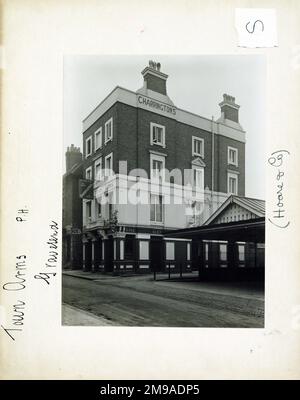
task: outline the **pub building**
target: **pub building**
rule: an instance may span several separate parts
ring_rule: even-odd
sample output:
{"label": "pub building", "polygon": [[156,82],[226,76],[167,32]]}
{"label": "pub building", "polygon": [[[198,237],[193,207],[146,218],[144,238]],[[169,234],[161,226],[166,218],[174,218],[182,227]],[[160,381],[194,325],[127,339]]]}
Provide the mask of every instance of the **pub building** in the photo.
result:
{"label": "pub building", "polygon": [[[218,120],[209,119],[177,107],[167,94],[167,75],[161,71],[161,64],[151,61],[142,71],[143,85],[139,90],[133,91],[117,86],[108,95],[83,121],[83,179],[81,183],[82,213],[82,268],[86,271],[101,271],[113,273],[146,273],[165,270],[167,266],[175,271],[182,267],[186,272],[195,268],[192,258],[196,251],[194,238],[175,236],[174,232],[203,226],[229,198],[241,199],[245,198],[245,132],[239,122],[239,107],[234,97],[224,94],[220,105],[220,116]],[[175,174],[162,174],[166,171],[189,171],[191,193],[197,193],[196,197],[186,196],[186,183]],[[239,206],[245,211],[241,214],[245,220],[260,217],[255,214],[256,210],[247,210],[247,201]],[[143,202],[119,201],[133,194],[147,199]],[[224,241],[212,247],[225,257]],[[121,167],[126,160],[126,168]],[[139,172],[145,170],[146,176]]]}

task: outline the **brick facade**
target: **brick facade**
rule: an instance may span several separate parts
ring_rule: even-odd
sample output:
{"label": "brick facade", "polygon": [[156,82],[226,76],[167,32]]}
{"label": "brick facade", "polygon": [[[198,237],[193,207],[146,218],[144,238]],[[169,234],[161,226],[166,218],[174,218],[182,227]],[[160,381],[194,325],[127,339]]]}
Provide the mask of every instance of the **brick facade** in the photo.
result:
{"label": "brick facade", "polygon": [[82,230],[82,200],[79,195],[79,181],[82,177],[83,173],[82,154],[78,148],[76,148],[72,145],[66,152],[66,172],[63,177],[63,247],[62,252],[63,268],[78,269],[82,267],[82,242],[81,238]]}
{"label": "brick facade", "polygon": [[[95,180],[94,171],[95,161],[102,156],[102,166],[107,155],[113,152],[113,169],[116,174],[120,174],[118,161],[127,161],[127,172],[136,169],[144,169],[150,179],[150,161],[153,154],[163,157],[166,169],[170,171],[177,169],[181,171],[191,170],[193,161],[201,164],[204,172],[203,199],[206,219],[228,196],[228,174],[234,175],[238,181],[238,195],[245,195],[245,147],[244,132],[238,122],[238,108],[233,97],[225,95],[221,104],[221,118],[215,122],[177,108],[167,96],[166,83],[167,76],[156,69],[146,67],[142,73],[144,78],[144,86],[136,93],[118,87],[84,120],[83,137],[83,177],[87,168],[92,167],[92,179]],[[103,215],[99,219],[94,210],[90,221],[86,220],[85,210],[86,200],[83,200],[83,265],[86,270],[126,271],[147,272],[167,264],[173,268],[191,268],[191,241],[171,241],[174,245],[174,260],[167,260],[165,243],[163,239],[163,230],[186,227],[187,219],[182,215],[183,209],[167,205],[163,208],[164,220],[158,227],[151,222],[149,206],[134,206],[129,204],[122,207],[115,205],[119,215],[116,231],[106,225],[109,206],[103,206]],[[163,127],[165,137],[164,146],[152,143],[150,132],[151,124],[157,124]],[[204,153],[200,156],[193,155],[193,138],[203,139]],[[112,118],[113,124],[113,138],[105,144],[105,123]],[[102,127],[102,147],[95,151],[95,132]],[[229,148],[233,148],[238,158],[237,165],[229,164],[228,159]],[[86,156],[86,141],[90,137],[93,149],[90,155]],[[143,246],[144,255],[140,255],[140,246]],[[130,244],[129,235],[133,236],[133,244]],[[93,199],[92,206],[94,209],[97,205]]]}
{"label": "brick facade", "polygon": [[[84,145],[84,170],[94,165],[95,160],[100,157],[104,158],[113,151],[114,172],[119,173],[118,161],[127,160],[128,171],[138,168],[144,169],[150,177],[150,150],[166,153],[166,168],[171,171],[176,168],[182,170],[191,168],[191,163],[194,158],[192,154],[192,140],[193,136],[204,139],[204,155],[203,159],[206,165],[204,186],[211,190],[212,186],[212,136],[211,132],[187,125],[170,118],[148,111],[117,102],[98,120],[87,130],[83,134],[83,143],[85,144],[87,138],[92,137],[92,145],[94,149],[94,132],[102,126],[104,136],[104,123],[112,117],[114,122],[113,140],[104,145],[86,159]],[[227,193],[227,170],[236,171],[239,176],[238,195],[245,196],[245,143],[220,135],[214,135],[214,191]],[[166,148],[150,145],[150,122],[152,122],[165,126]],[[238,166],[228,165],[228,146],[236,148],[238,152]]]}

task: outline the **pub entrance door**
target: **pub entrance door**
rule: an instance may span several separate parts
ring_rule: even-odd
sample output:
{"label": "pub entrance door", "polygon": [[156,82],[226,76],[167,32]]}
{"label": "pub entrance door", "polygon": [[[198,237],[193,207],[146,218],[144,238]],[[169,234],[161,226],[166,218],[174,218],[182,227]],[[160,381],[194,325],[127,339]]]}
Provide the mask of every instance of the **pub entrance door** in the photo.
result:
{"label": "pub entrance door", "polygon": [[151,271],[154,271],[159,272],[164,270],[163,259],[163,246],[164,242],[161,236],[152,236],[150,242],[150,265]]}

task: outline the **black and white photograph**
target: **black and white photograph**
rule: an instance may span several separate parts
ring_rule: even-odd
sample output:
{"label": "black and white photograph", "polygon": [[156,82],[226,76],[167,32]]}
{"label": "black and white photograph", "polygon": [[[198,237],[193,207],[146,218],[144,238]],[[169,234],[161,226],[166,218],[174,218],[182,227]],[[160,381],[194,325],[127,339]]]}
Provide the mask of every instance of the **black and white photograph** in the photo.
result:
{"label": "black and white photograph", "polygon": [[[284,380],[300,378],[300,331],[299,206],[300,90],[300,3],[293,0],[196,0],[165,2],[158,0],[107,1],[103,0],[0,0],[1,163],[0,318],[0,380],[71,381],[67,389],[70,396],[79,397],[81,385],[85,399],[114,395],[133,398],[142,395],[202,395],[206,381],[219,381],[223,391],[226,380]],[[41,393],[41,386],[36,385],[29,393]],[[53,398],[62,388],[50,391],[45,387]]]}
{"label": "black and white photograph", "polygon": [[64,118],[63,150],[65,155],[63,180],[62,287],[62,325],[227,328],[264,328],[265,244],[265,62],[264,55],[150,56],[64,56],[63,92]]}

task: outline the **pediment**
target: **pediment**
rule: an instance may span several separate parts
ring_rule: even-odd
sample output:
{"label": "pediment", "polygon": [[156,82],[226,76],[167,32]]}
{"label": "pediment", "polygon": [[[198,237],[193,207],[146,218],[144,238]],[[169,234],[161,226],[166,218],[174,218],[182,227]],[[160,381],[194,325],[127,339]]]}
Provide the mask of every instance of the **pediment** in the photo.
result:
{"label": "pediment", "polygon": [[192,161],[192,165],[200,167],[203,167],[203,169],[206,165],[202,158],[198,157],[196,158]]}
{"label": "pediment", "polygon": [[203,225],[208,225],[222,223],[252,219],[263,217],[265,212],[264,209],[264,201],[258,199],[254,199],[238,196],[230,195],[227,199],[207,220]]}

